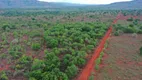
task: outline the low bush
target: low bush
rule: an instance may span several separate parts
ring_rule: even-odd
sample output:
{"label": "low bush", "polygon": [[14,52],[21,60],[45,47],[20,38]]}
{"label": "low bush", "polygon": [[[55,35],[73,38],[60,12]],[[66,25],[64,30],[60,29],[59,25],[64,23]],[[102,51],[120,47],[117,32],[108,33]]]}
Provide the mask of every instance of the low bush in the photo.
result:
{"label": "low bush", "polygon": [[34,59],[31,69],[33,70],[42,69],[44,66],[44,62],[43,61],[38,59]]}
{"label": "low bush", "polygon": [[69,78],[71,78],[77,74],[78,72],[78,68],[74,65],[70,65],[72,66],[68,66],[66,71],[65,71]]}
{"label": "low bush", "polygon": [[120,35],[118,31],[114,32],[115,37],[116,36],[119,36]]}
{"label": "low bush", "polygon": [[138,34],[142,34],[142,30],[140,30],[139,29]]}
{"label": "low bush", "polygon": [[142,57],[142,46],[140,49],[140,54]]}
{"label": "low bush", "polygon": [[31,57],[24,55],[22,57],[18,59],[16,67],[21,69],[24,68],[29,68],[29,66],[31,66],[32,61],[32,57]]}
{"label": "low bush", "polygon": [[4,71],[0,73],[0,80],[8,80],[8,78],[5,72]]}
{"label": "low bush", "polygon": [[97,63],[95,66],[96,71],[97,70],[99,69],[99,65]]}
{"label": "low bush", "polygon": [[3,30],[7,30],[5,29],[9,28],[11,27],[7,24],[4,24],[2,27]]}
{"label": "low bush", "polygon": [[132,16],[131,18],[127,19],[127,21],[133,21],[133,20]]}
{"label": "low bush", "polygon": [[34,38],[35,37],[41,37],[42,35],[40,31],[33,31],[30,33],[30,37]]}
{"label": "low bush", "polygon": [[100,57],[94,62],[99,65],[101,62],[101,58]]}
{"label": "low bush", "polygon": [[32,45],[32,49],[35,50],[39,50],[41,46],[40,43],[33,43]]}
{"label": "low bush", "polygon": [[75,57],[73,61],[73,63],[81,67],[84,65],[85,65],[86,61],[84,58],[79,57]]}
{"label": "low bush", "polygon": [[47,41],[46,45],[48,46],[46,47],[53,48],[58,47],[58,40],[54,39],[50,38],[52,39],[48,39],[45,41]]}
{"label": "low bush", "polygon": [[124,33],[135,33],[135,29],[136,28],[128,27],[124,29]]}
{"label": "low bush", "polygon": [[94,79],[94,74],[93,71],[89,77],[89,80],[94,80],[95,78]]}
{"label": "low bush", "polygon": [[21,50],[22,52],[22,46],[20,45],[13,45],[11,44],[9,49],[8,52],[13,58],[17,58],[21,56],[22,54]]}

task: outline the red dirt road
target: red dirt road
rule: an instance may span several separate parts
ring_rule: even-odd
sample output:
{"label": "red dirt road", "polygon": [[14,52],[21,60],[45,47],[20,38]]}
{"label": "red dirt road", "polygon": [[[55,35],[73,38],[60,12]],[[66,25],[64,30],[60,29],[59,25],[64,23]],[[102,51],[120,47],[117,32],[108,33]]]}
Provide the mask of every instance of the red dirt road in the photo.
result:
{"label": "red dirt road", "polygon": [[[78,78],[76,79],[79,80],[88,80],[88,78],[91,72],[94,67],[95,62],[94,62],[99,56],[101,52],[104,47],[104,45],[106,41],[109,37],[112,31],[112,25],[111,25],[109,29],[101,41],[99,45],[96,50],[95,50],[93,55],[91,59],[90,59],[85,67]],[[120,16],[120,13],[119,13],[116,18],[113,22],[112,24],[114,24],[116,23]]]}

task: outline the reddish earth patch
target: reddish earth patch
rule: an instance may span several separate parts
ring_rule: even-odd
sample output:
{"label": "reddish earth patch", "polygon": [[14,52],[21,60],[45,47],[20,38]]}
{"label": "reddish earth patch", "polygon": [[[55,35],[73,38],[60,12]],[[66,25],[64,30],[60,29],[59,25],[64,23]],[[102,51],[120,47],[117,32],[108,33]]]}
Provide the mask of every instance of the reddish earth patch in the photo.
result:
{"label": "reddish earth patch", "polygon": [[0,67],[0,71],[7,70],[9,70],[10,64],[7,63],[7,60],[3,59],[2,61],[1,59]]}
{"label": "reddish earth patch", "polygon": [[9,41],[8,39],[9,43],[13,40],[14,40],[14,36],[13,33],[11,33],[7,36],[9,36]]}
{"label": "reddish earth patch", "polygon": [[101,68],[97,71],[96,72],[97,75],[95,75],[95,80],[142,80],[142,58],[139,54],[139,49],[142,45],[142,35],[138,35],[138,37],[136,38],[132,37],[132,34],[123,34],[123,35],[115,37],[116,36],[111,37],[109,43],[108,48],[110,49],[107,49],[105,54],[109,55],[106,57],[108,58],[103,57],[102,62],[104,62],[100,65],[105,65],[105,67],[99,67]]}
{"label": "reddish earth patch", "polygon": [[44,51],[45,49],[46,51],[46,46],[45,45],[43,46],[42,47],[40,50],[36,51],[34,51],[29,47],[25,50],[27,51],[26,54],[27,56],[31,56],[34,60],[34,58],[40,59],[44,59],[45,56]]}
{"label": "reddish earth patch", "polygon": [[23,40],[28,40],[28,36],[26,35],[24,35],[22,39]]}
{"label": "reddish earth patch", "polygon": [[120,13],[119,16],[119,18],[117,19],[122,20],[126,20],[130,18],[137,19],[138,19],[142,20],[142,16],[136,16],[128,15],[124,16],[124,15]]}

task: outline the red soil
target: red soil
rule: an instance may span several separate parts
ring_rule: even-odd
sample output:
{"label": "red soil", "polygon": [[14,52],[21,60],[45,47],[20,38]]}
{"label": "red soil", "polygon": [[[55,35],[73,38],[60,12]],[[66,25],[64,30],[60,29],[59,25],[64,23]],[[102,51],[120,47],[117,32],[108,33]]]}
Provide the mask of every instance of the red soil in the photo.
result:
{"label": "red soil", "polygon": [[9,70],[10,65],[8,64],[6,60],[2,60],[1,62],[2,62],[0,65],[0,72],[4,70]]}
{"label": "red soil", "polygon": [[108,47],[110,48],[105,51],[108,53],[104,53],[107,54],[107,59],[105,54],[105,56],[104,58],[103,56],[102,62],[100,66],[100,68],[98,71],[94,71],[97,73],[93,76],[95,76],[95,80],[107,80],[105,79],[110,80],[142,80],[141,71],[142,73],[142,57],[140,56],[139,55],[139,48],[141,47],[142,43],[142,35],[138,35],[138,37],[133,39],[132,34],[124,34],[120,36],[115,37],[117,36],[112,36],[110,40],[109,39],[109,44]]}
{"label": "red soil", "polygon": [[121,20],[126,20],[130,18],[137,19],[138,19],[142,20],[142,16],[134,16],[130,15],[124,16],[124,15],[120,13],[119,16],[120,17],[117,19]]}
{"label": "red soil", "polygon": [[28,40],[28,36],[26,35],[25,34],[22,38],[22,40]]}
{"label": "red soil", "polygon": [[[11,70],[9,67],[12,65],[8,64],[6,59],[1,59],[0,62],[1,62],[0,65],[0,72],[4,70]],[[14,38],[14,37],[13,33],[10,33],[9,36],[10,36],[8,40],[9,44]],[[0,51],[2,52],[7,53],[7,48],[6,50],[5,48]],[[0,41],[1,41],[1,40],[0,39]]]}

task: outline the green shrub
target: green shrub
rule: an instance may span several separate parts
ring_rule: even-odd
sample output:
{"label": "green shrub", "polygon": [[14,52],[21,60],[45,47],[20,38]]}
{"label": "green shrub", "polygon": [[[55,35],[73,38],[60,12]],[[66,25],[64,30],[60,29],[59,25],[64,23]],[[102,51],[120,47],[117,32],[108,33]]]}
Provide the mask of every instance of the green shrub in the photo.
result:
{"label": "green shrub", "polygon": [[2,27],[3,30],[7,30],[5,29],[9,28],[11,27],[7,24],[4,24]]}
{"label": "green shrub", "polygon": [[33,43],[32,45],[32,49],[35,50],[39,50],[41,47],[40,43]]}
{"label": "green shrub", "polygon": [[72,55],[68,54],[66,54],[63,58],[63,63],[66,65],[70,65],[72,63],[70,63],[73,59]]}
{"label": "green shrub", "polygon": [[38,80],[32,77],[30,77],[29,80]]}
{"label": "green shrub", "polygon": [[89,77],[89,80],[94,80],[95,78],[94,79],[94,74],[93,71]]}
{"label": "green shrub", "polygon": [[92,30],[91,29],[89,26],[84,26],[83,28],[82,26],[82,31],[88,32]]}
{"label": "green shrub", "polygon": [[40,70],[33,70],[35,71],[30,71],[29,76],[34,78],[38,80],[42,79],[42,75],[41,77],[42,73],[42,71]]}
{"label": "green shrub", "polygon": [[142,34],[142,30],[138,30],[138,34]]}
{"label": "green shrub", "polygon": [[84,65],[85,65],[86,61],[84,58],[79,57],[75,57],[73,60],[73,63],[76,65],[80,66],[80,67]]}
{"label": "green shrub", "polygon": [[142,57],[142,46],[140,49],[140,54]]}
{"label": "green shrub", "polygon": [[28,56],[24,55],[20,58],[19,57],[18,63],[24,65],[30,65],[32,61],[32,58]]}
{"label": "green shrub", "polygon": [[54,39],[50,39],[46,40],[46,43],[47,47],[52,48],[58,47],[58,40]]}
{"label": "green shrub", "polygon": [[99,69],[99,65],[97,63],[95,66],[96,71],[97,70]]}
{"label": "green shrub", "polygon": [[117,31],[115,31],[114,34],[115,36],[119,36],[119,32]]}
{"label": "green shrub", "polygon": [[72,66],[68,66],[66,70],[67,71],[65,71],[69,78],[71,78],[77,74],[78,72],[78,68],[74,65],[70,65]]}
{"label": "green shrub", "polygon": [[0,53],[0,59],[4,59],[7,58],[7,54],[2,53],[1,55]]}
{"label": "green shrub", "polygon": [[35,37],[41,37],[42,36],[41,31],[39,31],[35,30],[37,31],[33,31],[30,33],[30,37],[34,38]]}
{"label": "green shrub", "polygon": [[132,16],[131,18],[127,19],[127,21],[133,21],[133,20]]}
{"label": "green shrub", "polygon": [[54,51],[55,55],[59,55],[60,53],[60,49],[58,48],[53,48],[52,51],[53,53]]}
{"label": "green shrub", "polygon": [[124,29],[124,33],[135,33],[135,29],[136,28],[128,27]]}
{"label": "green shrub", "polygon": [[16,51],[9,51],[8,53],[14,58],[19,58],[22,54],[22,52]]}
{"label": "green shrub", "polygon": [[8,78],[5,72],[1,72],[0,75],[0,80],[8,80]]}
{"label": "green shrub", "polygon": [[100,57],[94,62],[99,65],[101,62],[101,58]]}
{"label": "green shrub", "polygon": [[58,68],[60,65],[60,61],[58,57],[53,53],[46,53],[46,57],[44,61],[45,66],[44,69],[48,71],[52,71],[54,68]]}
{"label": "green shrub", "polygon": [[[54,70],[53,68],[51,72],[44,72],[42,75],[42,80],[69,80],[67,75],[59,70],[60,69],[56,68]],[[40,78],[40,80],[41,80],[41,79]]]}
{"label": "green shrub", "polygon": [[44,66],[44,62],[43,61],[38,59],[34,59],[31,69],[33,70],[42,69]]}
{"label": "green shrub", "polygon": [[88,45],[87,48],[89,50],[93,50],[94,49],[94,45]]}

